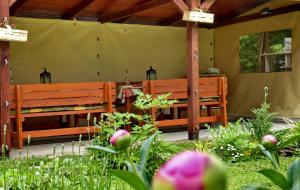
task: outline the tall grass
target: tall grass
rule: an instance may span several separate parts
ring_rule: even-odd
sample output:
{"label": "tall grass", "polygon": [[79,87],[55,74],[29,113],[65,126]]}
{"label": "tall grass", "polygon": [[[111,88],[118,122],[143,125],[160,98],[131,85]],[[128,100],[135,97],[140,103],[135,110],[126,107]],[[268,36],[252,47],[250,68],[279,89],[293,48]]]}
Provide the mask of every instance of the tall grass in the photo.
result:
{"label": "tall grass", "polygon": [[[8,190],[9,189],[62,189],[60,190],[81,189],[130,189],[126,184],[110,175],[108,171],[114,168],[121,168],[122,166],[118,165],[116,156],[98,153],[96,154],[91,153],[86,155],[80,155],[81,143],[81,134],[79,140],[79,149],[78,154],[74,154],[74,143],[72,143],[72,155],[64,155],[64,145],[62,145],[61,156],[58,156],[59,154],[56,149],[56,145],[53,146],[53,152],[52,157],[40,158],[29,158],[29,148],[30,139],[28,142],[26,157],[22,158],[21,156],[15,160],[9,160],[4,157],[1,161],[0,180],[0,189]],[[2,152],[5,156],[5,143],[2,147]]]}

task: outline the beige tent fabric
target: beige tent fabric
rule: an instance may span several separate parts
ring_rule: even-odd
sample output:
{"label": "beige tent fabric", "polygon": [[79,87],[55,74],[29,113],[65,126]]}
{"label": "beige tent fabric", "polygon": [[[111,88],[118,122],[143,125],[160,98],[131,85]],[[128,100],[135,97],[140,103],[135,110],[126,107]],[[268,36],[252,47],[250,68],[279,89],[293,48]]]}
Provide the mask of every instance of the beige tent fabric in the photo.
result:
{"label": "beige tent fabric", "polygon": [[[140,25],[112,24],[102,24],[95,22],[86,22],[40,19],[11,18],[10,23],[16,24],[17,28],[29,30],[29,41],[26,43],[11,43],[11,67],[15,83],[39,83],[39,76],[44,66],[51,73],[54,83],[63,82],[74,82],[95,81],[99,80],[97,72],[101,73],[100,80],[113,81],[124,81],[126,68],[132,81],[140,81],[146,79],[146,70],[152,65],[157,71],[158,79],[179,78],[184,77],[186,72],[186,28],[148,26]],[[201,70],[205,70],[209,67],[213,66],[211,59],[213,56],[213,30],[202,29],[199,31],[200,37],[200,50],[199,55],[201,66]]]}
{"label": "beige tent fabric", "polygon": [[[279,116],[290,117],[300,117],[300,21],[300,12],[286,14],[257,20],[218,28],[214,30],[214,44],[215,66],[221,69],[221,71],[227,75],[229,79],[229,106],[228,104],[230,114],[236,114],[240,115],[245,114],[249,114],[251,108],[259,106],[263,99],[263,90],[265,86],[269,87],[270,91],[269,101],[272,105],[272,111],[278,112]],[[246,74],[240,73],[239,56],[239,38],[241,35],[266,31],[286,29],[291,27],[292,31],[292,46],[293,50],[292,55],[292,72],[268,73],[248,73]]]}

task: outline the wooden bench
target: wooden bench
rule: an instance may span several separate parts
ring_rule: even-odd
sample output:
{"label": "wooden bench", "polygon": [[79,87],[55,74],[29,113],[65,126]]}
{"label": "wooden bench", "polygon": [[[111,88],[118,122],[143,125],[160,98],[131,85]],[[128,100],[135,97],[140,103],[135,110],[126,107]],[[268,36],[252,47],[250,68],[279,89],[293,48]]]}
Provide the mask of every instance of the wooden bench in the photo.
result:
{"label": "wooden bench", "polygon": [[[12,130],[12,137],[17,140],[19,149],[23,148],[23,139],[26,139],[29,134],[31,138],[57,136],[81,134],[87,133],[89,127],[72,127],[55,129],[23,131],[22,124],[25,118],[36,117],[51,116],[74,115],[80,114],[113,112],[113,103],[116,98],[116,87],[115,83],[109,82],[89,82],[85,83],[72,83],[50,84],[37,84],[15,85],[11,85],[10,94],[11,99],[10,103],[11,111],[11,119],[16,118],[16,129]],[[89,131],[92,133],[94,128],[90,127]]]}
{"label": "wooden bench", "polygon": [[[201,108],[207,108],[207,115],[203,117],[200,113],[199,119],[199,123],[208,123],[221,122],[223,126],[227,126],[227,110],[226,106],[227,84],[227,78],[223,77],[200,77],[199,80],[199,92],[200,98],[199,103]],[[171,79],[169,80],[163,80],[143,81],[143,92],[150,94],[154,97],[161,94],[171,93],[168,99],[177,100],[179,102],[174,104],[170,107],[173,109],[182,108],[187,108],[188,106],[187,79]],[[187,118],[173,118],[175,119],[158,120],[158,124],[157,127],[176,126],[185,125],[189,124]],[[216,115],[212,115],[212,108],[220,108],[220,114]],[[152,109],[151,113],[154,117],[158,109]]]}

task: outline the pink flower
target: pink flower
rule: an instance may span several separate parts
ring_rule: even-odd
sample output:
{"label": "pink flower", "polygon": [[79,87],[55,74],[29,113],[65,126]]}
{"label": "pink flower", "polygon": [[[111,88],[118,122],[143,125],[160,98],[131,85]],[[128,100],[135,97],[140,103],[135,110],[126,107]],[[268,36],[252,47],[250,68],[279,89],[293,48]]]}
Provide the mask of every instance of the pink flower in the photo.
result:
{"label": "pink flower", "polygon": [[213,156],[198,152],[184,152],[177,155],[170,159],[167,163],[163,165],[154,177],[153,184],[153,190],[226,190],[226,172],[224,168],[220,162]]}
{"label": "pink flower", "polygon": [[124,149],[128,147],[130,143],[131,139],[130,133],[128,131],[120,129],[121,130],[116,131],[113,135],[110,140],[110,143],[117,149]]}
{"label": "pink flower", "polygon": [[268,134],[270,135],[267,135],[263,136],[262,141],[263,146],[268,149],[273,148],[274,148],[278,141],[277,140],[275,136]]}

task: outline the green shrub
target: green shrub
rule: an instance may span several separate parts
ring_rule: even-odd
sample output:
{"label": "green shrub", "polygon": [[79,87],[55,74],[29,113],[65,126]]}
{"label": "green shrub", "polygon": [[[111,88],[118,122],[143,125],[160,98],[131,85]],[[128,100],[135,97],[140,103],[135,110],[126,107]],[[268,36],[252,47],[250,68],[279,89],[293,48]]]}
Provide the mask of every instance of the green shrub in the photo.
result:
{"label": "green shrub", "polygon": [[[169,159],[172,154],[178,151],[178,149],[176,146],[164,141],[155,125],[155,122],[157,115],[153,118],[150,114],[151,108],[164,108],[168,107],[174,103],[174,100],[168,100],[168,96],[171,94],[166,94],[158,96],[154,98],[151,95],[147,94],[140,93],[137,98],[134,104],[142,113],[142,115],[131,113],[120,113],[116,112],[112,114],[106,114],[102,117],[97,126],[100,129],[98,133],[96,133],[92,141],[92,145],[97,145],[106,147],[110,147],[109,141],[110,137],[114,134],[117,129],[125,127],[129,125],[132,126],[131,136],[133,145],[132,147],[133,159],[135,162],[139,162],[139,151],[143,142],[150,136],[156,132],[158,136],[153,143],[153,147],[150,151],[148,164],[146,168],[152,176],[156,170],[165,162]],[[124,160],[126,155],[117,155],[120,157],[124,157],[124,159],[120,158],[117,160],[122,162]],[[97,152],[99,157],[103,156],[103,152]],[[117,163],[110,163],[114,165]],[[95,152],[92,153],[96,154]]]}
{"label": "green shrub", "polygon": [[208,147],[219,156],[224,160],[233,162],[241,160],[249,160],[255,158],[258,154],[259,151],[257,145],[258,145],[257,141],[253,137],[252,133],[250,130],[243,126],[244,120],[239,120],[235,123],[229,123],[227,127],[224,128],[222,127],[218,129],[210,129],[212,136],[212,140],[208,142]]}
{"label": "green shrub", "polygon": [[259,108],[254,108],[253,107],[252,112],[254,115],[254,119],[251,119],[244,123],[249,129],[253,130],[253,133],[256,139],[259,140],[265,135],[270,133],[270,129],[272,128],[272,122],[276,114],[271,112],[270,111],[270,105],[271,104],[267,103],[268,89],[269,88],[265,87],[264,92],[265,92],[264,97],[264,101]]}

